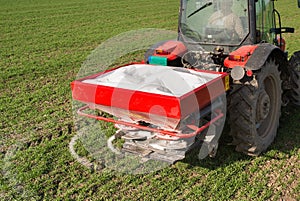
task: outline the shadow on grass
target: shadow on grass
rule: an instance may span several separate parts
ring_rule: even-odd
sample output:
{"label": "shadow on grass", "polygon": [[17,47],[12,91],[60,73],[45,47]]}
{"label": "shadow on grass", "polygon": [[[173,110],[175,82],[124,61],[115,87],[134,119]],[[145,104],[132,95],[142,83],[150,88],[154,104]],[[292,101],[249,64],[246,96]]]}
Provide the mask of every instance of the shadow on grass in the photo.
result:
{"label": "shadow on grass", "polygon": [[[283,156],[285,157],[289,157],[295,153],[300,147],[300,126],[299,122],[300,118],[300,107],[289,106],[282,109],[282,113],[280,125],[277,136],[272,144],[269,148],[266,153],[263,153],[260,157],[261,160],[278,159]],[[198,160],[199,148],[201,147],[191,150],[188,154],[187,152],[186,158],[179,162],[184,163],[191,167],[201,167],[213,170],[221,167],[225,167],[231,165],[236,162],[250,162],[256,159],[256,157],[251,157],[244,154],[235,151],[235,146],[229,145],[231,143],[232,139],[229,133],[229,126],[227,123],[224,128],[223,133],[220,139],[218,151],[216,157],[212,158],[208,157],[202,160]],[[86,153],[79,154],[85,157],[90,154]],[[109,130],[109,134],[113,131]]]}
{"label": "shadow on grass", "polygon": [[282,109],[280,124],[278,131],[277,136],[275,139],[273,144],[271,145],[270,150],[277,150],[281,152],[283,152],[287,154],[293,154],[293,152],[298,150],[300,147],[300,107],[298,106],[290,105]]}
{"label": "shadow on grass", "polygon": [[[263,157],[267,159],[278,159],[282,157],[282,153],[286,157],[296,154],[297,150],[299,150],[300,146],[300,107],[296,107],[292,105],[282,108],[282,111],[280,123],[277,135],[274,141],[265,153],[263,153],[258,157]],[[198,158],[199,149],[195,149],[188,153],[186,157],[182,162],[188,164],[192,166],[197,166],[207,168],[213,170],[222,166],[227,166],[234,163],[238,161],[250,161],[255,159],[257,157],[252,157],[235,151],[235,147],[229,144],[232,139],[229,133],[229,125],[226,124],[222,135],[219,142],[219,146],[218,151],[216,157],[212,158],[208,157],[200,161]]]}

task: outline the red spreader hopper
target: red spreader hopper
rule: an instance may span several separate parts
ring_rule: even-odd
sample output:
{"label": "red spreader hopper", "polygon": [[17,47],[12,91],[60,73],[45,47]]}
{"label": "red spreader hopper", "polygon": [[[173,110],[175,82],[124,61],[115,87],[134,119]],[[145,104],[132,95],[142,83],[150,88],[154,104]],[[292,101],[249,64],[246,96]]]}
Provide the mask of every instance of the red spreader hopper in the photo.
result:
{"label": "red spreader hopper", "polygon": [[[145,64],[130,64],[103,72],[74,81],[71,83],[73,99],[77,100],[86,104],[83,108],[79,109],[78,114],[88,117],[115,123],[119,128],[130,130],[134,129],[141,130],[160,136],[160,138],[175,140],[194,137],[223,116],[222,112],[217,110],[207,109],[216,100],[229,88],[229,79],[226,73],[222,73],[189,69],[177,67],[161,66]],[[97,109],[110,114],[117,118],[108,118],[101,116],[95,116],[83,111],[87,109]],[[204,116],[213,112],[217,114],[215,116],[204,123],[200,120]]]}

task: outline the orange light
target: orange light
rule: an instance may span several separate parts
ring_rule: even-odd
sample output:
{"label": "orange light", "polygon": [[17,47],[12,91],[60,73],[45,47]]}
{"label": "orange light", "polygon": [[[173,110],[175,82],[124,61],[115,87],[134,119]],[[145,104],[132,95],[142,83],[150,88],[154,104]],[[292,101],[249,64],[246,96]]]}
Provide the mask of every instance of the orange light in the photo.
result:
{"label": "orange light", "polygon": [[156,52],[156,54],[165,55],[171,54],[170,53],[166,51],[161,49],[157,49]]}
{"label": "orange light", "polygon": [[247,56],[235,55],[229,55],[229,60],[237,61],[242,62],[246,61],[248,57]]}
{"label": "orange light", "polygon": [[160,54],[164,51],[161,49],[157,49],[156,52],[156,54]]}

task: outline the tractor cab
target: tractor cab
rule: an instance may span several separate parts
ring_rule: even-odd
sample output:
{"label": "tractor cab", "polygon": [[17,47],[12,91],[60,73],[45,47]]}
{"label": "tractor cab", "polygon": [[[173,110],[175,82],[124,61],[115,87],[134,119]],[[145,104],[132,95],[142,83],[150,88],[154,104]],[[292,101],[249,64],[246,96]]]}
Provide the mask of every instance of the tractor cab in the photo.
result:
{"label": "tractor cab", "polygon": [[198,44],[208,51],[212,51],[217,46],[224,46],[229,52],[243,45],[251,45],[261,43],[268,43],[280,46],[284,52],[284,41],[281,34],[294,32],[294,28],[282,27],[279,13],[274,8],[274,1],[266,0],[182,0],[179,24],[179,41],[182,41],[187,44]]}
{"label": "tractor cab", "polygon": [[187,43],[197,43],[206,49],[210,50],[210,47],[221,46],[235,47],[243,43],[249,34],[249,21],[248,0],[241,0],[237,1],[231,0],[182,0],[179,28],[179,39]]}

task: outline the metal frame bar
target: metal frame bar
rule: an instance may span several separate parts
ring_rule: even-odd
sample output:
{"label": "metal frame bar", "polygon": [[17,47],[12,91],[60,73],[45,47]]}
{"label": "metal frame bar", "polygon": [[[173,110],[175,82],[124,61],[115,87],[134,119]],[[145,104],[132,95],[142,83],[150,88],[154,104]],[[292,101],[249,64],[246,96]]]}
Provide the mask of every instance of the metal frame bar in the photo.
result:
{"label": "metal frame bar", "polygon": [[174,131],[169,131],[161,129],[144,126],[138,124],[114,119],[101,116],[98,116],[90,114],[89,114],[82,112],[86,110],[91,107],[88,105],[86,105],[78,109],[77,113],[81,116],[92,118],[98,120],[109,122],[126,126],[133,127],[139,129],[157,133],[164,135],[166,135],[179,138],[190,138],[195,136],[206,129],[212,124],[220,119],[225,115],[220,111],[222,110],[217,110],[215,111],[219,114],[216,117],[199,128],[194,125],[188,125],[186,126],[190,128],[194,128],[194,133],[186,133],[186,134]]}

